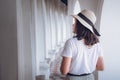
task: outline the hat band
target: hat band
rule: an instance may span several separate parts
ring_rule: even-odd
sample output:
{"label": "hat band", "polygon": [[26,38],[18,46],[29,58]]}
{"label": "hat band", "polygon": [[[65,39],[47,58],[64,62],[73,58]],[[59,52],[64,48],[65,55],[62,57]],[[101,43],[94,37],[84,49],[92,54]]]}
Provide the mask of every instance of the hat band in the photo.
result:
{"label": "hat band", "polygon": [[96,29],[94,28],[94,24],[86,17],[81,13],[79,13],[78,16],[80,17],[88,23],[93,29],[94,33],[98,36],[100,36],[100,35]]}
{"label": "hat band", "polygon": [[79,16],[84,20],[91,26],[94,27],[93,23],[86,17],[81,13],[79,13],[78,16]]}

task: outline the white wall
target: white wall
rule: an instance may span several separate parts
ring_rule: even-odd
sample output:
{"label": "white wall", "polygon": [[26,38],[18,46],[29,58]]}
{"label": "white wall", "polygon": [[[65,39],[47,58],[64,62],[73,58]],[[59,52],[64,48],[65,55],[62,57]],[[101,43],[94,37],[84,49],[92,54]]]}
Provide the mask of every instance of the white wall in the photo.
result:
{"label": "white wall", "polygon": [[99,0],[78,0],[80,1],[81,9],[81,10],[84,9],[89,9],[95,12],[97,11],[97,8]]}
{"label": "white wall", "polygon": [[104,49],[105,66],[105,71],[100,73],[100,75],[99,80],[120,80],[120,72],[119,74],[120,68],[120,47],[119,49],[120,45],[120,3],[119,5],[120,1],[120,0],[105,0],[104,3],[102,14],[101,23],[100,31],[102,34],[101,33],[102,37],[101,38]]}
{"label": "white wall", "polygon": [[18,65],[17,61],[18,63],[17,46],[17,29],[16,14],[16,0],[0,0],[0,80],[17,80],[18,78]]}

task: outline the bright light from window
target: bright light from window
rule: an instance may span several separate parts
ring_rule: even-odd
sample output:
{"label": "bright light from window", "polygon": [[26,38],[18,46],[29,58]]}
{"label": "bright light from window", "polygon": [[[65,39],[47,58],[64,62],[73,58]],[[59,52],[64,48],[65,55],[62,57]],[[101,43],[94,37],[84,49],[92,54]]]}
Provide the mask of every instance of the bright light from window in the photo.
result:
{"label": "bright light from window", "polygon": [[81,10],[80,5],[78,0],[77,0],[75,4],[74,10],[74,14],[78,14]]}
{"label": "bright light from window", "polygon": [[[77,0],[74,7],[74,11],[73,14],[78,14],[81,10],[80,5],[78,0]],[[74,18],[73,20],[73,24],[75,22]]]}

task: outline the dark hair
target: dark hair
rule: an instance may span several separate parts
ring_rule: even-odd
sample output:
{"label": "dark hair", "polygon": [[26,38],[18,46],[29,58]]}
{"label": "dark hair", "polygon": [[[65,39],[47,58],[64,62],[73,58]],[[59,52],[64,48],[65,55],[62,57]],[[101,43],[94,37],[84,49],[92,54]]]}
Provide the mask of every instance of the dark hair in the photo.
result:
{"label": "dark hair", "polygon": [[94,34],[88,29],[83,25],[76,19],[76,34],[75,38],[76,36],[78,40],[84,39],[85,46],[86,45],[91,46],[99,42],[99,41],[98,37]]}

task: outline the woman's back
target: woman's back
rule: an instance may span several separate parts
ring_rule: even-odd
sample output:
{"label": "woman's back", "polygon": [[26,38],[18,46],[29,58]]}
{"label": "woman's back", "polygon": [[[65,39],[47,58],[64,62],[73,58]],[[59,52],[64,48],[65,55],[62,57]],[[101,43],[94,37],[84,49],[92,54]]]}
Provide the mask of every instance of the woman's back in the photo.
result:
{"label": "woman's back", "polygon": [[[77,40],[77,38],[72,38],[68,40],[68,41],[66,45],[68,44],[68,46],[69,48],[71,44],[72,48],[72,54],[71,52],[72,56],[72,62],[70,68],[70,72],[69,70],[70,73],[79,74],[88,73],[92,73],[96,68],[96,64],[99,56],[101,55],[101,57],[103,53],[101,52],[102,50],[100,44],[101,43],[98,43],[90,47],[89,47],[84,44],[84,40],[83,39],[81,40]],[[67,53],[67,51],[64,51],[63,54]],[[63,56],[65,56],[64,54]]]}

